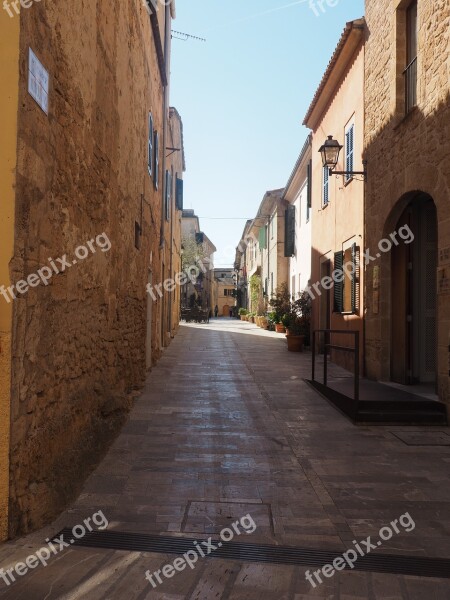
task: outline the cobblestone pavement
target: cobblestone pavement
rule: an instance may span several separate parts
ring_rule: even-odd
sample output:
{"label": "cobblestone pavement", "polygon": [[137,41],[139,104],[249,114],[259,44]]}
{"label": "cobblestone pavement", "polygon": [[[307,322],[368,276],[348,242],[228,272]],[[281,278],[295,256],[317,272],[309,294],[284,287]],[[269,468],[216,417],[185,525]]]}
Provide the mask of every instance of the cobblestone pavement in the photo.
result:
{"label": "cobblestone pavement", "polygon": [[[378,539],[379,529],[408,512],[417,527],[408,533],[403,529],[374,552],[419,556],[450,558],[450,429],[442,428],[354,426],[302,380],[310,375],[310,355],[287,353],[284,336],[263,331],[250,324],[229,320],[214,320],[208,325],[184,325],[149,379],[123,431],[95,473],[89,478],[79,499],[49,528],[0,547],[0,566],[8,568],[37,550],[47,537],[102,510],[111,530],[216,539],[223,526],[249,513],[258,527],[255,532],[234,541],[314,548],[342,553],[353,546],[353,540]],[[310,598],[447,600],[450,596],[450,580],[341,570],[314,589],[305,579],[306,567],[250,563],[218,558],[198,561],[195,570],[185,569],[154,589],[144,576],[175,560],[171,555],[70,547],[51,559],[48,566],[33,569],[8,588],[0,578],[0,599],[20,600],[86,599],[90,600],[199,599],[273,600]]]}

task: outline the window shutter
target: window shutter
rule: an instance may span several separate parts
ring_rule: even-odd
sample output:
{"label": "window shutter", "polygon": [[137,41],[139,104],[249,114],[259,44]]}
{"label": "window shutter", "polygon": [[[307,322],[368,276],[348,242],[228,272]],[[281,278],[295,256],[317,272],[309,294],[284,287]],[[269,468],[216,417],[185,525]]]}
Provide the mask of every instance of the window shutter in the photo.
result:
{"label": "window shutter", "polygon": [[259,245],[261,250],[267,248],[266,231],[266,227],[264,226],[259,229]]}
{"label": "window shutter", "polygon": [[148,167],[149,175],[152,176],[153,174],[153,143],[154,131],[153,118],[151,112],[149,115],[149,120],[148,143]]}
{"label": "window shutter", "polygon": [[329,169],[326,165],[324,168],[323,166],[323,205],[325,206],[328,204],[329,200]]}
{"label": "window shutter", "polygon": [[[335,280],[334,285],[334,312],[341,313],[343,312],[343,281]],[[343,251],[334,253],[334,270],[343,273],[344,252]]]}
{"label": "window shutter", "polygon": [[154,161],[154,185],[156,190],[158,190],[159,184],[159,134],[155,130],[154,135],[154,152],[155,156]]}
{"label": "window shutter", "polygon": [[171,197],[172,179],[171,172],[168,170],[166,170],[165,189],[165,216],[166,220],[170,220]]}
{"label": "window shutter", "polygon": [[295,205],[290,205],[285,212],[285,257],[292,257],[295,253]]}
{"label": "window shutter", "polygon": [[308,165],[307,166],[307,221],[309,221],[311,208],[312,206],[312,161],[309,161]]}
{"label": "window shutter", "polygon": [[352,246],[352,255],[353,273],[351,283],[351,290],[352,312],[355,314],[359,312],[360,304],[360,251],[354,243]]}
{"label": "window shutter", "polygon": [[[354,123],[349,128],[346,134],[346,171],[349,172],[353,171],[354,167]],[[345,175],[346,181],[350,180],[353,177],[350,175]]]}
{"label": "window shutter", "polygon": [[181,211],[183,210],[184,198],[184,182],[182,178],[176,177],[176,208]]}

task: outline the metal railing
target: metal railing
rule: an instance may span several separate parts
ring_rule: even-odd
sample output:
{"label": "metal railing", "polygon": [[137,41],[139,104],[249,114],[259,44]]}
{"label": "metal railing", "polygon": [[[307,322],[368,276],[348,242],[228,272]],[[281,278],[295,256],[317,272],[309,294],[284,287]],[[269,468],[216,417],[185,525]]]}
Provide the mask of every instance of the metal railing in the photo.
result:
{"label": "metal railing", "polygon": [[[325,333],[324,354],[324,365],[323,385],[327,387],[328,377],[328,362],[327,360],[328,350],[337,350],[354,353],[354,400],[359,402],[360,390],[359,365],[360,333],[358,331],[322,329],[313,331],[312,340],[312,381],[315,382],[316,358],[316,334]],[[331,336],[332,334],[353,335],[355,336],[355,342],[354,347],[349,347],[330,344]]]}
{"label": "metal railing", "polygon": [[405,107],[406,115],[414,107],[417,105],[417,57],[415,57],[409,64],[403,72],[405,79]]}

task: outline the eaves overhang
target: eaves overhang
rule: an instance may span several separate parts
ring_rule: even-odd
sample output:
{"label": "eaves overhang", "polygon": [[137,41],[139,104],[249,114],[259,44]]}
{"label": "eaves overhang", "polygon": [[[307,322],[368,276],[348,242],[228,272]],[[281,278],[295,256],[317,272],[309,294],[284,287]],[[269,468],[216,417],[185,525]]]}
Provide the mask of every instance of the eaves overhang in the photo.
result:
{"label": "eaves overhang", "polygon": [[315,94],[311,104],[303,121],[303,125],[314,131],[316,128],[323,114],[345,73],[358,47],[363,41],[365,30],[365,19],[361,18],[347,23],[334,53],[330,61],[320,84]]}

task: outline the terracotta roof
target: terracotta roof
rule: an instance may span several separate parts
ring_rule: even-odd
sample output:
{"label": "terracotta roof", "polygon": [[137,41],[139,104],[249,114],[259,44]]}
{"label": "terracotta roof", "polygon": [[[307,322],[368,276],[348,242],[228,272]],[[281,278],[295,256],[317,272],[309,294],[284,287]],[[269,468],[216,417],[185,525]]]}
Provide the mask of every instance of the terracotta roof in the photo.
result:
{"label": "terracotta roof", "polygon": [[351,35],[354,30],[363,30],[365,26],[365,18],[361,18],[346,23],[345,27],[338,44],[333,54],[321,81],[305,117],[303,121],[303,125],[306,125],[310,118],[326,85],[329,80],[335,66]]}

